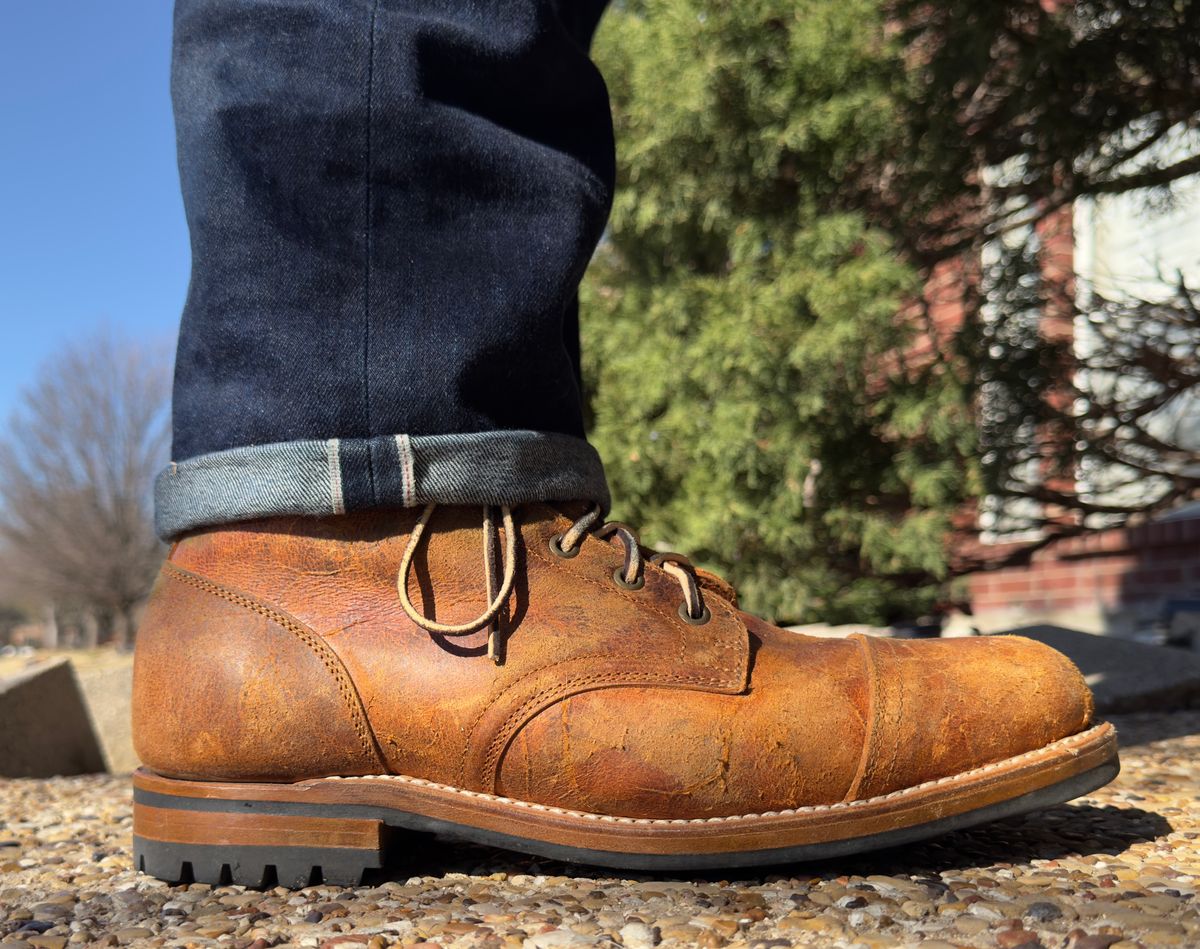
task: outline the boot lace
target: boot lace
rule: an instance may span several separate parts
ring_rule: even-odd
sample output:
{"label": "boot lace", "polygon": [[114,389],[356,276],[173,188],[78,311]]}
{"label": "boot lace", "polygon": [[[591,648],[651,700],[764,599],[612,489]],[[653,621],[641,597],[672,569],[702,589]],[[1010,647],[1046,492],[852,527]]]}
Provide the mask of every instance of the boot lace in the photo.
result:
{"label": "boot lace", "polygon": [[[453,637],[464,636],[488,627],[488,655],[497,665],[502,662],[498,618],[513,589],[516,573],[516,533],[511,507],[501,505],[499,510],[504,529],[505,543],[501,570],[497,570],[495,554],[497,531],[494,507],[483,507],[483,555],[488,604],[484,612],[471,621],[458,624],[441,623],[422,614],[411,601],[407,589],[413,561],[437,504],[431,503],[425,507],[414,528],[403,554],[397,578],[397,590],[402,609],[414,623],[431,634]],[[577,556],[587,535],[606,542],[615,537],[623,546],[625,562],[612,573],[613,581],[624,590],[640,590],[645,584],[645,558],[637,535],[632,528],[621,522],[602,522],[602,507],[594,505],[566,530],[551,538],[548,545],[551,553],[560,558],[569,559]],[[686,622],[701,626],[711,618],[693,564],[682,554],[666,552],[652,554],[648,560],[676,579],[680,584],[684,601],[679,608],[679,615]]]}

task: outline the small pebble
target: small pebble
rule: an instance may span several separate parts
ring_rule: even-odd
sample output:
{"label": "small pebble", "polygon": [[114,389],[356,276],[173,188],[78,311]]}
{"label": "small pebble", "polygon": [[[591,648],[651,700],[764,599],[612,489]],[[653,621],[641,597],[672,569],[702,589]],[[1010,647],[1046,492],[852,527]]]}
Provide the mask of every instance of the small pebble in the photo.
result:
{"label": "small pebble", "polygon": [[1009,929],[996,934],[996,945],[1002,949],[1041,949],[1042,944],[1036,933],[1031,932],[1021,929]]}
{"label": "small pebble", "polygon": [[1024,917],[1039,923],[1048,923],[1062,918],[1063,914],[1061,909],[1053,903],[1045,901],[1037,901],[1029,905],[1024,912]]}

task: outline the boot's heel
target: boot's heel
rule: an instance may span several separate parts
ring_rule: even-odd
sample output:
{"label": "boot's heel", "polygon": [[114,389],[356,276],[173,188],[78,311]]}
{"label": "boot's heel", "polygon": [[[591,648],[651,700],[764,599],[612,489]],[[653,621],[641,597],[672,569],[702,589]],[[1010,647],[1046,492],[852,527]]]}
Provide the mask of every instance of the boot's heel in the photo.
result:
{"label": "boot's heel", "polygon": [[297,888],[322,882],[338,885],[359,885],[366,871],[383,867],[388,830],[380,820],[353,816],[312,816],[312,808],[302,804],[241,799],[223,796],[237,786],[213,785],[214,796],[198,797],[164,793],[171,781],[155,776],[151,792],[135,777],[133,828],[134,865],[138,870],[170,883],[199,882],[216,885],[231,883],[257,888],[279,886]]}

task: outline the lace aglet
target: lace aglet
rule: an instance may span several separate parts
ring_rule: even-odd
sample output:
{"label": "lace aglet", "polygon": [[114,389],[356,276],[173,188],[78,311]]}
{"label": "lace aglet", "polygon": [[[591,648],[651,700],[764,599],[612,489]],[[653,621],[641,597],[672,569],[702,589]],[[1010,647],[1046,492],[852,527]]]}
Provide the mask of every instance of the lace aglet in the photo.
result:
{"label": "lace aglet", "polygon": [[489,627],[487,650],[487,655],[497,667],[503,665],[503,660],[499,642],[499,632],[498,625],[494,623]]}

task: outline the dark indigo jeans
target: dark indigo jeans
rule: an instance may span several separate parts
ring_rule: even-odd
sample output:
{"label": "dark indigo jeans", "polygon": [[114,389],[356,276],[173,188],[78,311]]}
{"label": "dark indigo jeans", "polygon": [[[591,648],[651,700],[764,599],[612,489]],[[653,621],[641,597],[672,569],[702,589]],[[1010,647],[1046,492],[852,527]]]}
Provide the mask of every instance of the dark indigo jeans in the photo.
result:
{"label": "dark indigo jeans", "polygon": [[321,515],[381,506],[589,498],[608,503],[603,467],[582,433],[576,288],[605,223],[613,192],[614,154],[607,91],[586,50],[606,0],[176,0],[172,85],[182,186],[192,244],[193,271],[181,327],[175,380],[173,462],[157,483],[158,530],[167,538],[201,525],[279,514]]}

